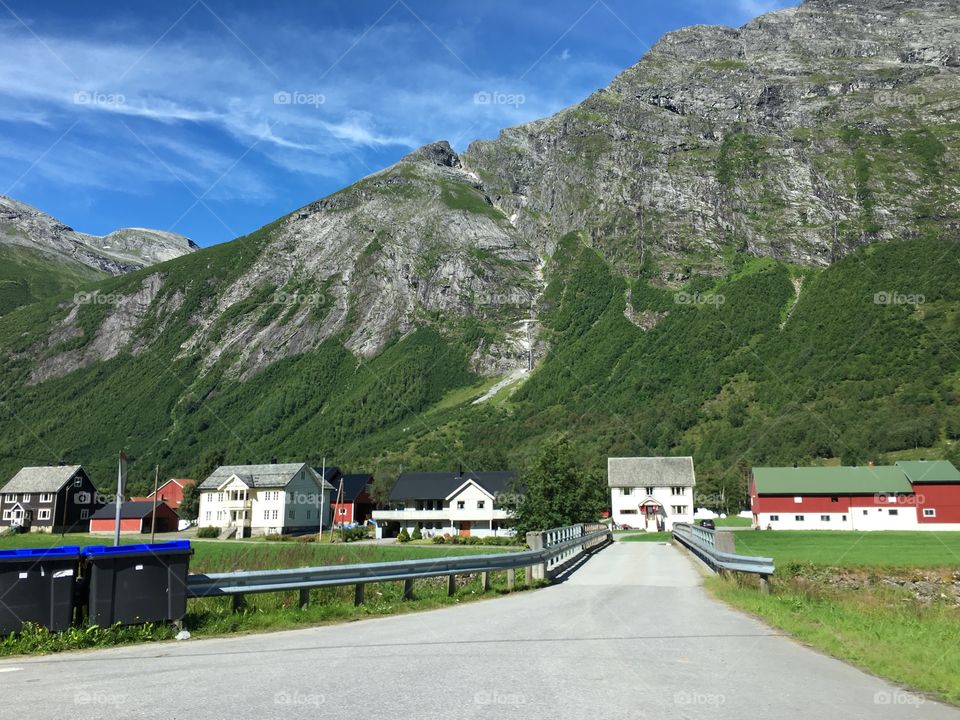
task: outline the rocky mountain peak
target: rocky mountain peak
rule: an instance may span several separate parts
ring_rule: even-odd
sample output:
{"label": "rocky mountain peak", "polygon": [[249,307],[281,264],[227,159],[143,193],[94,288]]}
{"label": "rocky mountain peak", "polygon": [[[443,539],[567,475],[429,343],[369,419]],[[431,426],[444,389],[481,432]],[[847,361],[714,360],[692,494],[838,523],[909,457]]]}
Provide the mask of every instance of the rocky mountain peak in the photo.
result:
{"label": "rocky mountain peak", "polygon": [[446,167],[461,168],[461,162],[457,153],[453,150],[448,141],[442,140],[428,144],[410,153],[403,158],[403,161],[427,163]]}

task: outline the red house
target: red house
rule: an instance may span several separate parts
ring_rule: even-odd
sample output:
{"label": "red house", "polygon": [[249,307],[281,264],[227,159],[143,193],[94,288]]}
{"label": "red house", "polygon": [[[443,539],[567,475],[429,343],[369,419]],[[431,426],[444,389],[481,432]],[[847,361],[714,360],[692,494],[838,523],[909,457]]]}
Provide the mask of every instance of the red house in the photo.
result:
{"label": "red house", "polygon": [[[195,485],[196,481],[192,479],[170,479],[162,485],[157,488],[156,495],[159,502],[165,503],[175,510],[179,508],[184,498],[184,494],[187,486]],[[154,494],[150,493],[146,498],[149,500],[154,500]]]}
{"label": "red house", "polygon": [[[154,511],[154,501],[144,501],[124,502],[121,509],[120,533],[150,533]],[[115,532],[116,503],[110,503],[93,514],[90,521],[90,533],[96,533]],[[172,532],[178,529],[179,517],[166,503],[156,503],[156,521],[155,528],[156,532]]]}
{"label": "red house", "polygon": [[948,461],[899,461],[890,466],[818,467],[754,468],[751,486],[751,503],[755,527],[772,529],[813,530],[960,530],[960,472]]}
{"label": "red house", "polygon": [[[368,474],[353,474],[351,475],[342,475],[340,479],[333,481],[334,490],[331,494],[332,522],[335,525],[363,524],[371,517],[374,506],[373,500],[369,494],[370,486],[373,482],[373,476]],[[341,497],[340,493],[340,484],[341,480],[343,490]]]}

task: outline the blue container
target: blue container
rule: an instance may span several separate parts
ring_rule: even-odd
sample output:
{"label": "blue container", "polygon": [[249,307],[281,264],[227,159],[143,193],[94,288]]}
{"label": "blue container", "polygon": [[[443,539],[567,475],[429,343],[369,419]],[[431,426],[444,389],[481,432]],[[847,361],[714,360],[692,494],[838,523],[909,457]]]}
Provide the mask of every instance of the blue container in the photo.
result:
{"label": "blue container", "polygon": [[192,550],[189,541],[175,541],[166,543],[131,545],[114,547],[94,546],[84,548],[83,554],[88,584],[88,610],[90,623],[102,627],[118,623],[126,625],[179,620],[186,614],[186,582]]}
{"label": "blue container", "polygon": [[52,631],[62,631],[70,627],[74,608],[75,587],[81,551],[78,546],[12,550],[0,550],[0,635],[20,631],[25,623],[31,623],[45,627]]}

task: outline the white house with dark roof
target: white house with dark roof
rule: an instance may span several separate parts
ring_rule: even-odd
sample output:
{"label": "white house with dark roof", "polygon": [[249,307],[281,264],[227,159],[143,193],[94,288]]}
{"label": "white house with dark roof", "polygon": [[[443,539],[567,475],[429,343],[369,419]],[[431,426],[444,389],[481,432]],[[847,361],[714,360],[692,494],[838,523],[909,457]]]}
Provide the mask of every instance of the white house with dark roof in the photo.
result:
{"label": "white house with dark roof", "polygon": [[642,457],[608,458],[608,486],[611,491],[612,520],[618,525],[651,531],[670,531],[676,522],[693,523],[695,476],[692,456],[676,457]]}
{"label": "white house with dark roof", "polygon": [[272,464],[262,465],[236,465],[218,467],[199,487],[200,495],[198,525],[202,527],[217,527],[223,530],[222,537],[235,534],[239,537],[255,535],[300,533],[314,532],[330,525],[330,502],[332,485],[321,478],[319,473],[306,463]]}
{"label": "white house with dark roof", "polygon": [[448,534],[463,536],[508,536],[514,533],[507,511],[500,506],[503,494],[511,491],[511,484],[517,474],[512,471],[486,472],[464,472],[458,470],[450,472],[409,472],[400,474],[389,496],[390,509],[374,510],[372,516],[377,525],[377,537],[393,537],[405,528],[411,534],[419,524],[425,537]]}
{"label": "white house with dark roof", "polygon": [[103,506],[106,500],[100,496],[83,467],[79,465],[51,466],[22,468],[0,491],[0,527],[14,527],[35,532],[87,532],[89,519],[96,510]]}

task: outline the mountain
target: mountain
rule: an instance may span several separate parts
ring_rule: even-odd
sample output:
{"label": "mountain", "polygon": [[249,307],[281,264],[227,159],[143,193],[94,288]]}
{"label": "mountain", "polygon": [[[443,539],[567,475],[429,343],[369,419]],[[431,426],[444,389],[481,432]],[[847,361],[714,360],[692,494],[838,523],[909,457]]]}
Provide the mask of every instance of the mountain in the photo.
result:
{"label": "mountain", "polygon": [[0,195],[0,293],[0,315],[37,299],[52,297],[91,281],[112,275],[127,273],[195,251],[199,247],[184,236],[166,232],[139,228],[120,229],[102,237],[78,232],[52,217],[28,205]]}
{"label": "mountain", "polygon": [[810,0],[799,7],[765,15],[740,28],[694,27],[666,35],[637,63],[585,101],[552,117],[510,129],[457,155],[445,141],[427,145],[387,168],[235,241],[95,284],[93,301],[52,300],[33,304],[0,319],[0,430],[0,475],[26,464],[62,458],[83,463],[103,482],[121,445],[142,469],[159,462],[170,473],[189,473],[222,457],[234,460],[326,458],[388,477],[397,467],[520,466],[546,437],[567,433],[588,464],[601,466],[608,454],[693,453],[706,498],[715,489],[734,503],[750,463],[864,461],[886,455],[949,455],[960,432],[960,260],[957,239],[960,66],[960,2]]}

